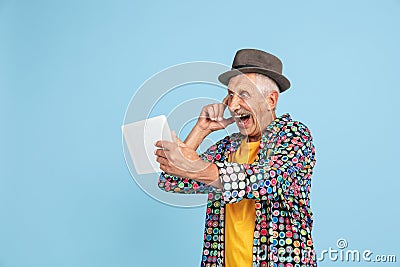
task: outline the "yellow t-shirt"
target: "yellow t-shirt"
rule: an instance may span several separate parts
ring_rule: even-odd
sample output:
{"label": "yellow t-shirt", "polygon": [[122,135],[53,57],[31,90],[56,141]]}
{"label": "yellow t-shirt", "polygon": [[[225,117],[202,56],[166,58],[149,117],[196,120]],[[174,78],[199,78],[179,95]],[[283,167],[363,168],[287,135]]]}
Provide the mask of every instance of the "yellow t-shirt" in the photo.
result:
{"label": "yellow t-shirt", "polygon": [[[225,250],[224,267],[252,267],[253,240],[253,236],[255,224],[255,203],[254,199],[242,199],[241,201],[231,204],[226,204],[225,209],[225,226],[224,233]],[[237,151],[229,155],[228,161],[242,164],[246,163],[250,164],[254,162],[258,153],[260,141],[252,142],[247,142],[244,139]]]}

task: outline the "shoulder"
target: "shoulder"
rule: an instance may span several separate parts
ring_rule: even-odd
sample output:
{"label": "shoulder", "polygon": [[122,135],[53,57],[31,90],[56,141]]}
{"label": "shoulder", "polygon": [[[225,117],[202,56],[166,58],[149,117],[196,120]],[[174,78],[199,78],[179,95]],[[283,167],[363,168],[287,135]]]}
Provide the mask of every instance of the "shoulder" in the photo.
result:
{"label": "shoulder", "polygon": [[308,126],[304,123],[300,121],[296,120],[292,120],[292,119],[289,115],[289,119],[284,122],[281,126],[278,133],[279,139],[296,139],[302,142],[307,142],[312,140],[312,137],[311,132]]}
{"label": "shoulder", "polygon": [[307,136],[311,136],[311,132],[309,128],[306,124],[302,122],[297,120],[293,120],[291,116],[289,114],[289,118],[283,126],[282,125],[281,131],[307,135]]}
{"label": "shoulder", "polygon": [[307,156],[311,154],[313,159],[315,153],[315,149],[312,138],[310,130],[306,124],[300,121],[290,119],[283,124],[278,133],[277,145],[277,149],[276,153],[281,154],[299,153]]}
{"label": "shoulder", "polygon": [[302,122],[300,121],[292,121],[292,122],[289,127],[291,128],[291,131],[298,132],[300,134],[306,135],[307,136],[311,136],[311,132],[308,126]]}

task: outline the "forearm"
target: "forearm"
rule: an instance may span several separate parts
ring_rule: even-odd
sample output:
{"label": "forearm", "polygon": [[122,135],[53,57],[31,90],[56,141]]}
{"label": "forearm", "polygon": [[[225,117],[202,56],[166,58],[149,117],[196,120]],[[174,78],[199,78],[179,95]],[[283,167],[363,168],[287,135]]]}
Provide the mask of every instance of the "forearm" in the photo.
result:
{"label": "forearm", "polygon": [[202,142],[206,136],[212,132],[209,130],[204,130],[202,129],[196,124],[191,131],[185,140],[184,143],[191,148],[195,150],[197,149]]}
{"label": "forearm", "polygon": [[219,178],[219,171],[217,165],[213,163],[206,162],[202,160],[201,159],[201,164],[205,166],[199,171],[189,173],[188,178],[203,183],[207,185],[210,185],[216,188],[220,189],[222,188],[222,184]]}

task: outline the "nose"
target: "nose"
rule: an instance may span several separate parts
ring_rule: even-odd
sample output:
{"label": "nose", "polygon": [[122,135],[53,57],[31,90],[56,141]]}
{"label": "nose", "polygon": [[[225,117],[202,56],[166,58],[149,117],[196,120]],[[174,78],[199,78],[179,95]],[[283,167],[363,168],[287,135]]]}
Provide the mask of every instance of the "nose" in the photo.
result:
{"label": "nose", "polygon": [[233,94],[233,95],[230,99],[228,103],[228,107],[231,112],[234,112],[238,110],[239,108],[240,110],[240,105],[241,99],[237,94]]}

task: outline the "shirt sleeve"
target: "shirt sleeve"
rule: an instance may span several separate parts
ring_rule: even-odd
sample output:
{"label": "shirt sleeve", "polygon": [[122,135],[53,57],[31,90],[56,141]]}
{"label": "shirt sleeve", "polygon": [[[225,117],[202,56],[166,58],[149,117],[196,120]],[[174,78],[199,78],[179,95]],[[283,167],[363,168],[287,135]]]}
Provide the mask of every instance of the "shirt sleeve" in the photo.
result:
{"label": "shirt sleeve", "polygon": [[[190,194],[206,194],[213,191],[221,191],[221,189],[216,188],[210,185],[187,178],[174,176],[162,172],[158,180],[158,187],[162,190],[168,192]],[[219,148],[226,143],[226,137],[212,146],[208,148],[205,152],[200,155],[200,158],[208,162],[212,163],[222,155],[218,154]]]}
{"label": "shirt sleeve", "polygon": [[205,184],[191,179],[169,175],[163,172],[162,172],[159,178],[158,183],[158,187],[162,190],[168,192],[176,193],[191,194],[205,194],[209,192],[211,188],[211,186]]}
{"label": "shirt sleeve", "polygon": [[[306,186],[298,186],[298,181],[304,179],[311,179],[311,171],[315,163],[315,151],[311,135],[307,127],[303,124],[299,122],[295,122],[292,126],[285,127],[277,135],[275,147],[271,155],[265,158],[261,158],[252,164],[244,164],[232,163],[225,161],[216,163],[219,169],[220,178],[222,185],[222,192],[225,202],[230,203],[234,203],[238,202],[244,198],[261,200],[274,199],[280,194],[284,194],[290,191],[297,195],[308,189]],[[260,155],[265,155],[268,153],[260,153]],[[266,147],[261,149],[267,149]]]}

